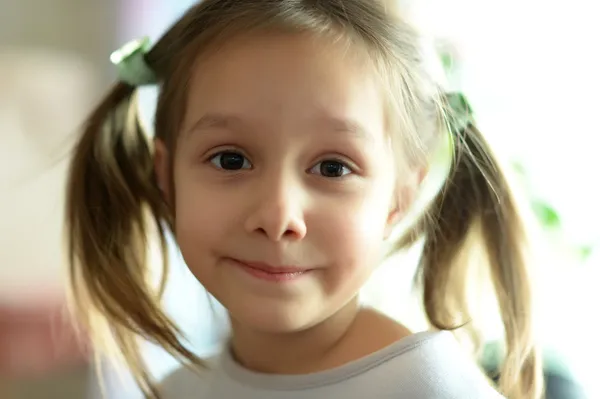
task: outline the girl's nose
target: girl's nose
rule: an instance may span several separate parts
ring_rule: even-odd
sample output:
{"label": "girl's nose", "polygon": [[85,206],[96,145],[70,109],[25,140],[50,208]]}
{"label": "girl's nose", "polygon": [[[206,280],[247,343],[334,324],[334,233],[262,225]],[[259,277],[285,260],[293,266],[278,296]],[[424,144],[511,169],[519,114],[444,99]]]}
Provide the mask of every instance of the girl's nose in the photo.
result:
{"label": "girl's nose", "polygon": [[289,184],[282,183],[280,184],[266,185],[260,188],[261,192],[257,192],[255,201],[256,205],[249,214],[245,222],[245,227],[248,232],[252,234],[261,234],[276,242],[283,240],[301,240],[306,234],[307,230],[304,218],[304,213],[302,203],[302,199],[297,190]]}

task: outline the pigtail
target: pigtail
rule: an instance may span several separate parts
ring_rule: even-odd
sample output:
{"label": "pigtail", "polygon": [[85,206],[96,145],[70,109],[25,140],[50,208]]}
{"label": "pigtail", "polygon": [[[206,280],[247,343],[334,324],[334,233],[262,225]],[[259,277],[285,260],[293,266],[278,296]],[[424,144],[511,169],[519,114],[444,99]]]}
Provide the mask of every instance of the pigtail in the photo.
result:
{"label": "pigtail", "polygon": [[[162,221],[170,222],[170,212],[155,183],[153,157],[150,146],[138,119],[135,88],[119,82],[87,120],[83,134],[76,146],[70,166],[67,191],[66,220],[70,292],[74,312],[94,344],[100,344],[102,349],[117,356],[129,366],[146,397],[158,398],[158,394],[151,377],[144,367],[137,335],[158,344],[174,355],[192,362],[198,362],[194,355],[181,345],[178,338],[180,332],[175,325],[161,310],[159,301],[167,272],[167,246]],[[151,284],[146,256],[149,240],[158,232],[164,268],[160,287],[156,290]]]}
{"label": "pigtail", "polygon": [[471,266],[464,256],[473,249],[473,237],[480,241],[489,269],[505,331],[505,358],[501,369],[499,386],[502,393],[512,399],[539,398],[542,390],[541,359],[533,341],[531,304],[532,296],[524,249],[526,242],[525,230],[507,180],[484,137],[472,123],[467,123],[453,132],[454,160],[445,186],[433,201],[426,215],[413,232],[413,237],[423,234],[425,238],[424,249],[420,266],[420,272],[425,312],[431,325],[441,330],[452,330],[469,323],[468,291],[467,282]]}

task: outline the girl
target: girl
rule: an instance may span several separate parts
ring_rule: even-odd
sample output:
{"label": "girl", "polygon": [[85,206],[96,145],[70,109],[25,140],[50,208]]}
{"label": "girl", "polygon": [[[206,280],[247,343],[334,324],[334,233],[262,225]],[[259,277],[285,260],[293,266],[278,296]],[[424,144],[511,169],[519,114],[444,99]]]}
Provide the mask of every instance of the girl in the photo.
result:
{"label": "girl", "polygon": [[[469,119],[468,109],[458,96],[444,95],[427,70],[419,36],[401,17],[374,0],[206,0],[191,8],[150,50],[145,42],[128,45],[112,59],[119,67],[121,80],[89,118],[71,163],[67,210],[71,287],[75,305],[97,342],[119,350],[148,398],[257,398],[288,399],[344,397],[369,398],[493,398],[499,395],[446,331],[468,326],[466,248],[478,237],[485,249],[505,329],[505,357],[499,389],[510,398],[537,398],[540,394],[540,362],[532,341],[529,282],[522,251],[523,229],[506,182],[486,142]],[[232,331],[225,350],[216,359],[200,360],[182,343],[178,328],[159,307],[163,281],[157,288],[149,282],[145,251],[155,231],[166,254],[166,229],[171,230],[191,273],[228,311]],[[424,306],[432,331],[416,333],[370,309],[359,306],[358,293],[387,248],[398,251],[424,238],[420,267]],[[414,203],[434,152],[449,141],[455,154],[446,185],[401,235],[394,234]],[[138,349],[138,337],[152,340],[187,364],[157,386],[143,366]],[[149,143],[136,115],[135,87],[155,83],[160,85],[153,143]]]}

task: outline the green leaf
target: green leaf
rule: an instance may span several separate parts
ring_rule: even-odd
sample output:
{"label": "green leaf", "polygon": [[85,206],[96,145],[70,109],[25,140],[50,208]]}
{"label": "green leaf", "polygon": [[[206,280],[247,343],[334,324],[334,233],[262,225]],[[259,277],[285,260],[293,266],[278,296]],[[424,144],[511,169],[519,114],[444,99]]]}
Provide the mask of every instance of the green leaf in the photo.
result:
{"label": "green leaf", "polygon": [[593,251],[593,250],[592,246],[586,245],[588,246],[583,246],[579,248],[579,254],[582,260],[586,260],[591,254]]}
{"label": "green leaf", "polygon": [[517,161],[513,161],[511,164],[513,170],[521,177],[525,177],[526,175],[525,168],[521,162]]}
{"label": "green leaf", "polygon": [[450,72],[452,70],[453,66],[453,59],[450,53],[446,52],[441,54],[441,61],[444,68],[446,72]]}
{"label": "green leaf", "polygon": [[533,210],[540,220],[545,227],[551,228],[555,228],[560,227],[560,218],[557,211],[548,204],[544,202],[534,200],[532,203]]}

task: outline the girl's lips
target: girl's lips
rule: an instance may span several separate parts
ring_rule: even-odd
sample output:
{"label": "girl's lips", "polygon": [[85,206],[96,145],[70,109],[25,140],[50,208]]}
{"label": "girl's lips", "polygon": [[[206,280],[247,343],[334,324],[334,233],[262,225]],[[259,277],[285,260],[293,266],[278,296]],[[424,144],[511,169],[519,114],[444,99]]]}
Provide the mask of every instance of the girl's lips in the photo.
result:
{"label": "girl's lips", "polygon": [[291,266],[275,266],[262,263],[252,262],[248,262],[232,259],[234,263],[247,273],[256,278],[267,281],[280,283],[293,281],[298,279],[311,272],[311,269]]}

